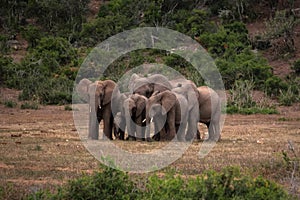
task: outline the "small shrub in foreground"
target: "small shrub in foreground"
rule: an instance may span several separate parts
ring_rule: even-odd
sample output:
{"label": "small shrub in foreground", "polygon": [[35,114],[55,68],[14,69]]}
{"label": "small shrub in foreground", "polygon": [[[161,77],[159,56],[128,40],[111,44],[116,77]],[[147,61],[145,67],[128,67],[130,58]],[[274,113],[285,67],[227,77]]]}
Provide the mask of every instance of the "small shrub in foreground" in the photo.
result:
{"label": "small shrub in foreground", "polygon": [[261,177],[253,178],[241,174],[239,168],[230,167],[224,169],[222,172],[208,171],[194,178],[183,178],[179,175],[172,172],[167,173],[162,177],[155,175],[150,175],[145,182],[141,181],[135,182],[125,173],[114,169],[108,168],[101,172],[95,172],[92,176],[85,175],[82,177],[71,181],[65,186],[52,195],[49,191],[40,191],[29,196],[28,199],[116,199],[139,199],[146,200],[151,199],[156,200],[179,199],[255,199],[269,200],[278,199],[292,199],[285,190],[273,182],[265,179]]}

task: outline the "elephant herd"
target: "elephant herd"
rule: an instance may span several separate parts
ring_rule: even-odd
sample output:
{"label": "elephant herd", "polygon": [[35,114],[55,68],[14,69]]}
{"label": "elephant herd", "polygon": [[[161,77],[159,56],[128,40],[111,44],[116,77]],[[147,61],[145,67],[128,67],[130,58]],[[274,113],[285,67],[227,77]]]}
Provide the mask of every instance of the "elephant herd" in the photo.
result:
{"label": "elephant herd", "polygon": [[[195,138],[200,139],[200,133],[198,129],[198,122],[204,123],[208,128],[208,141],[218,141],[220,138],[220,128],[221,104],[218,94],[213,90],[206,86],[197,87],[192,81],[183,79],[168,80],[164,75],[158,74],[151,75],[147,77],[133,74],[130,78],[128,85],[129,92],[124,93],[120,92],[119,86],[112,80],[97,81],[93,82],[87,79],[82,79],[76,87],[77,92],[82,99],[89,103],[89,126],[88,137],[91,139],[98,139],[99,135],[99,124],[103,119],[103,133],[108,139],[113,140],[113,131],[115,138],[124,140],[126,131],[129,140],[142,140],[149,141],[170,140],[175,139],[179,141],[190,141]],[[154,132],[149,130],[154,128]]]}

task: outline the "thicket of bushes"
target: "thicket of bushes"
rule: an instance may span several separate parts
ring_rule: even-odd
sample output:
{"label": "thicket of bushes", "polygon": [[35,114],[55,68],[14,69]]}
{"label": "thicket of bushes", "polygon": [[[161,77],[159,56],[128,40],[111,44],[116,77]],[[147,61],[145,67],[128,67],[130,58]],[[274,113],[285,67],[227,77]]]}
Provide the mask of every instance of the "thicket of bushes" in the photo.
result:
{"label": "thicket of bushes", "polygon": [[[253,89],[259,89],[265,91],[269,96],[278,98],[282,104],[289,105],[299,101],[299,67],[296,61],[294,65],[294,75],[284,80],[273,75],[271,69],[266,60],[257,52],[251,49],[256,46],[257,38],[272,44],[271,40],[291,34],[297,22],[296,18],[288,12],[284,14],[276,14],[268,27],[268,33],[250,39],[244,21],[256,16],[254,7],[262,2],[256,1],[230,1],[226,0],[208,1],[183,0],[179,1],[121,0],[112,0],[104,3],[95,19],[86,22],[87,6],[90,0],[78,1],[51,1],[45,0],[39,1],[29,1],[9,1],[1,3],[0,11],[1,15],[0,19],[4,24],[0,37],[0,84],[23,90],[20,98],[26,100],[31,99],[49,104],[70,103],[73,83],[81,61],[88,52],[91,47],[115,34],[131,28],[150,26],[164,26],[188,35],[197,40],[213,57],[224,81],[226,89],[233,89],[236,80],[246,80],[253,81],[254,85]],[[142,50],[133,52],[114,62],[105,73],[106,78],[117,80],[125,71],[143,63],[160,62],[172,67],[199,85],[203,84],[203,79],[185,60],[174,54],[153,50]],[[14,63],[7,55],[11,50],[7,42],[16,34],[21,34],[29,43],[27,56],[19,63]],[[218,25],[210,19],[217,14],[222,21]],[[276,33],[278,25],[284,27]],[[277,6],[269,2],[271,7]]]}
{"label": "thicket of bushes", "polygon": [[136,180],[133,175],[131,176],[123,172],[110,168],[106,168],[101,172],[95,172],[92,176],[85,175],[82,177],[71,181],[67,184],[59,189],[54,194],[47,191],[40,191],[29,196],[28,199],[104,199],[110,200],[123,199],[142,199],[146,200],[151,199],[156,200],[179,199],[255,199],[267,200],[280,199],[293,199],[284,189],[273,182],[260,177],[253,178],[246,175],[242,175],[237,168],[225,168],[222,172],[208,171],[199,176],[192,178],[185,178],[170,172],[161,177],[155,175],[151,175],[147,178]]}
{"label": "thicket of bushes", "polygon": [[[75,78],[77,70],[76,69],[78,65],[78,59],[77,52],[64,38],[58,37],[42,37],[39,41],[36,47],[29,50],[29,52],[25,58],[19,63],[13,63],[11,58],[4,56],[0,56],[0,81],[8,87],[14,88],[22,90],[22,92],[19,96],[20,100],[34,100],[44,104],[59,104],[70,103],[72,100],[73,82]],[[73,72],[71,67],[75,67]]]}

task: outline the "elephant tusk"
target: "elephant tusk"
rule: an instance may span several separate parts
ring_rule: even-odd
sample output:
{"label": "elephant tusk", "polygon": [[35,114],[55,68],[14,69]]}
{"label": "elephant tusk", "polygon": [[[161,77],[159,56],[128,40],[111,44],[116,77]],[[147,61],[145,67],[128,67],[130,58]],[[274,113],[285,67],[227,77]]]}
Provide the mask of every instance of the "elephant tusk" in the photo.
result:
{"label": "elephant tusk", "polygon": [[152,123],[153,122],[153,118],[151,118],[150,122]]}
{"label": "elephant tusk", "polygon": [[146,119],[145,119],[141,122],[144,123],[146,122]]}
{"label": "elephant tusk", "polygon": [[100,104],[99,107],[100,110],[102,108]]}
{"label": "elephant tusk", "polygon": [[90,106],[89,109],[90,114],[92,111]]}

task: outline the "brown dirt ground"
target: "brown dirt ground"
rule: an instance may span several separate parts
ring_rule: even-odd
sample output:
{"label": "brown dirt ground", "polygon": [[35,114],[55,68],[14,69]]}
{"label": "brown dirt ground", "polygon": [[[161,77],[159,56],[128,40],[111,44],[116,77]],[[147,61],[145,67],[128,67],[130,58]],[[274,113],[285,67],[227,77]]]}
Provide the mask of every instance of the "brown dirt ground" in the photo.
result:
{"label": "brown dirt ground", "polygon": [[[15,108],[8,108],[2,103],[8,100],[16,100],[18,92],[7,89],[1,89],[0,120],[0,185],[6,185],[10,183],[20,188],[19,192],[27,193],[43,188],[53,188],[85,173],[89,174],[99,169],[99,163],[84,147],[75,129],[72,111],[65,111],[64,106],[43,106],[38,110],[21,110],[19,105]],[[251,172],[253,176],[262,175],[284,185],[287,189],[291,189],[291,171],[287,170],[282,157],[282,151],[286,151],[293,158],[287,142],[291,140],[298,160],[300,156],[300,106],[298,104],[291,107],[279,107],[280,114],[270,115],[227,115],[225,124],[222,134],[222,139],[205,158],[199,159],[197,155],[202,143],[194,142],[179,160],[169,166],[187,176],[193,176],[210,169],[219,170],[227,166],[239,166],[247,172]],[[151,144],[143,142],[113,141],[119,146],[136,151]],[[300,195],[300,172],[299,168],[292,183],[297,186],[297,191]],[[206,130],[201,125],[202,133]],[[162,144],[157,142],[154,146]]]}

